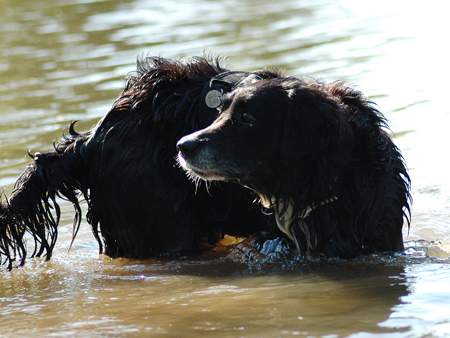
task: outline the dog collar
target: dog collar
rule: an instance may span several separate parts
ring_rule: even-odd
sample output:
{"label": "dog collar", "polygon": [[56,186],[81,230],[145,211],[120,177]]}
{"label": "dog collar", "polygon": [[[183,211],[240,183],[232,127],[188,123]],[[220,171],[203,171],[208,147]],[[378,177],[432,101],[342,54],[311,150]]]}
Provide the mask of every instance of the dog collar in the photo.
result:
{"label": "dog collar", "polygon": [[320,202],[314,202],[308,206],[304,209],[296,216],[294,210],[295,210],[292,201],[277,201],[277,199],[272,197],[270,200],[271,206],[274,210],[276,222],[279,229],[291,239],[295,244],[299,251],[299,245],[297,240],[293,231],[293,224],[296,219],[300,219],[303,223],[308,216],[315,210],[321,207],[329,204],[334,202],[339,199],[336,195],[327,199]]}
{"label": "dog collar", "polygon": [[336,196],[332,196],[334,197],[331,197],[318,203],[313,202],[312,204],[308,206],[301,212],[299,217],[303,220],[307,218],[311,213],[313,211],[321,207],[322,206],[324,206],[336,201],[339,198]]}

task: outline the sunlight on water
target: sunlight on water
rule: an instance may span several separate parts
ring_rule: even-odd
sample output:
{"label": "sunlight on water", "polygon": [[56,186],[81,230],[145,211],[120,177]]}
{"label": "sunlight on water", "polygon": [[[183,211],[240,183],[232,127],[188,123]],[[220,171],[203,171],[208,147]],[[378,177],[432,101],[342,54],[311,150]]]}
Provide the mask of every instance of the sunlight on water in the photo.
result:
{"label": "sunlight on water", "polygon": [[28,161],[25,150],[46,151],[72,120],[80,120],[79,129],[89,129],[106,112],[124,84],[124,76],[133,70],[137,55],[154,54],[169,57],[200,55],[204,52],[226,56],[229,67],[249,70],[268,67],[279,67],[292,74],[317,77],[325,81],[344,80],[370,96],[388,117],[396,143],[404,153],[413,181],[413,221],[409,232],[405,226],[406,249],[403,255],[366,257],[352,261],[305,262],[292,271],[280,272],[280,267],[268,266],[260,270],[223,260],[173,261],[134,261],[101,257],[88,225],[84,223],[71,251],[67,252],[70,241],[72,210],[65,204],[61,232],[53,258],[50,262],[31,259],[25,267],[11,272],[0,271],[0,335],[6,337],[29,336],[149,336],[236,337],[343,336],[392,335],[397,337],[450,336],[450,217],[449,141],[450,109],[447,103],[450,52],[448,41],[450,4],[445,1],[358,1],[354,0],[204,1],[187,0],[174,2],[132,0],[0,1],[0,176],[0,184],[8,191]]}

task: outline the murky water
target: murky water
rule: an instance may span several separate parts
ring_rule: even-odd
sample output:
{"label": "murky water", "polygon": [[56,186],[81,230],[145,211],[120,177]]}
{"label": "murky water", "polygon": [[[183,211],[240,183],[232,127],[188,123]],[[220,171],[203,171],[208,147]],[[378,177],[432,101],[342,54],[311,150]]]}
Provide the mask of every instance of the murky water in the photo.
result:
{"label": "murky water", "polygon": [[413,181],[413,219],[406,256],[365,258],[349,262],[337,261],[299,265],[294,271],[284,272],[268,267],[261,272],[224,261],[180,261],[176,262],[115,260],[98,256],[96,244],[87,225],[83,226],[72,250],[67,252],[71,234],[71,209],[65,208],[61,235],[52,261],[30,260],[25,268],[0,273],[0,336],[164,336],[264,337],[393,335],[399,337],[450,336],[450,206],[449,143],[450,109],[447,102],[450,52],[448,41],[450,4],[445,1],[382,1],[330,0],[230,1],[50,0],[44,1],[0,0],[0,183],[7,191],[27,162],[26,149],[46,151],[71,120],[81,120],[80,127],[89,128],[105,113],[122,86],[124,75],[133,70],[136,55],[146,53],[171,57],[203,54],[204,50],[229,57],[228,66],[238,69],[252,69],[270,66],[282,67],[291,74],[314,76],[326,80],[342,79],[358,87],[377,102],[390,121],[395,140],[405,155]]}

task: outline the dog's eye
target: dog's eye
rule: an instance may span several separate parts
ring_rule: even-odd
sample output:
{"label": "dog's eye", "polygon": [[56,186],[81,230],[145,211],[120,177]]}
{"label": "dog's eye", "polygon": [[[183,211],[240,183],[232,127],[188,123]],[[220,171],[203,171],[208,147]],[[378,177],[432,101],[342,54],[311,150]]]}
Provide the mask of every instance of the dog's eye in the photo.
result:
{"label": "dog's eye", "polygon": [[256,123],[256,118],[252,115],[248,113],[245,112],[241,114],[241,121],[242,123],[251,127]]}

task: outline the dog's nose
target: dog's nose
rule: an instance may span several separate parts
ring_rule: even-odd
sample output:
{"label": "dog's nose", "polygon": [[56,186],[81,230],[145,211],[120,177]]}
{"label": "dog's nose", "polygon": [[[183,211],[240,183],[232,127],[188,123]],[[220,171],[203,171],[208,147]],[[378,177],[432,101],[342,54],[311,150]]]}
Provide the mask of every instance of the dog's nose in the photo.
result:
{"label": "dog's nose", "polygon": [[197,140],[190,138],[184,137],[178,141],[176,146],[178,151],[185,155],[192,155],[197,148],[198,148],[200,144],[201,143]]}

